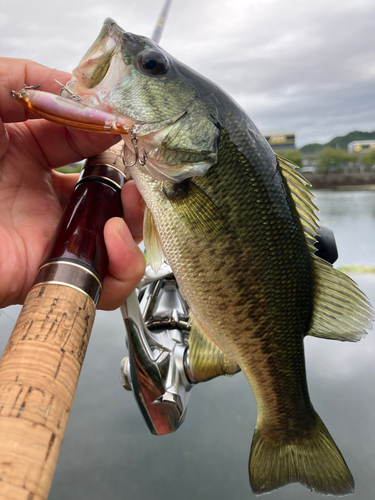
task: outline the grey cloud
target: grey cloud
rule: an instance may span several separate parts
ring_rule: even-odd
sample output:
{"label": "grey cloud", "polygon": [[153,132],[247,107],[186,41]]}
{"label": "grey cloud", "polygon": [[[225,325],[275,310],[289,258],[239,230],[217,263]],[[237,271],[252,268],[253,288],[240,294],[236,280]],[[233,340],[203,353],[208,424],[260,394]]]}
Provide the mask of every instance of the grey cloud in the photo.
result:
{"label": "grey cloud", "polygon": [[[299,144],[324,140],[357,129],[374,130],[375,47],[373,41],[375,26],[375,3],[371,0],[359,0],[354,3],[348,0],[299,0],[239,0],[232,2],[225,0],[191,0],[187,2],[174,0],[162,40],[162,46],[177,58],[212,80],[235,98],[248,112],[261,130],[295,130]],[[70,0],[51,2],[36,0],[32,2],[20,1],[7,3],[0,16],[1,37],[0,46],[2,55],[30,58],[48,65],[71,71],[96,37],[105,17],[113,17],[124,29],[145,35],[151,34],[163,2],[154,0],[140,0],[136,2],[113,0],[103,2],[84,0],[77,2]]]}

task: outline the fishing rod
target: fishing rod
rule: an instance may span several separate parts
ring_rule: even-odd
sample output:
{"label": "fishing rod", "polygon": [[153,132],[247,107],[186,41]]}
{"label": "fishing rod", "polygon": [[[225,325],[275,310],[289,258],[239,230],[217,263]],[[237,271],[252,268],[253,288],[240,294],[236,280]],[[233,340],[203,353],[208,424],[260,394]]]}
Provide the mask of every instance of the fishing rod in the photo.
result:
{"label": "fishing rod", "polygon": [[[90,336],[108,264],[108,260],[103,233],[105,223],[112,217],[122,217],[121,190],[127,180],[122,155],[122,142],[103,153],[87,160],[82,169],[78,182],[63,214],[48,257],[41,265],[32,288],[26,298],[22,310],[0,360],[0,498],[8,500],[43,500],[47,499]],[[166,1],[155,32],[156,41],[160,40],[167,13],[171,2]]]}
{"label": "fishing rod", "polygon": [[23,307],[0,361],[0,440],[0,498],[10,500],[47,498],[89,339],[108,264],[108,260],[103,233],[105,223],[112,217],[122,217],[121,190],[126,181],[120,145],[116,145],[105,152],[87,160],[84,165],[77,184],[60,221],[48,258],[41,264],[33,286],[26,299]]}
{"label": "fishing rod", "polygon": [[173,0],[166,0],[154,30],[151,38],[155,43],[159,44],[165,24],[167,17],[172,1]]}

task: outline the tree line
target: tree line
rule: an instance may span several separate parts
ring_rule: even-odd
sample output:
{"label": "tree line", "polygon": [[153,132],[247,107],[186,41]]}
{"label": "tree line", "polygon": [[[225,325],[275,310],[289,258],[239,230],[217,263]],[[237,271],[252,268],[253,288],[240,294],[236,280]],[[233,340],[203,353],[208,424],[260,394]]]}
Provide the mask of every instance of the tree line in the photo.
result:
{"label": "tree line", "polygon": [[342,149],[336,149],[328,147],[325,147],[312,157],[304,156],[304,158],[299,150],[288,150],[277,152],[282,156],[288,159],[300,167],[301,167],[306,163],[302,160],[307,160],[308,163],[314,165],[316,169],[316,173],[325,173],[360,172],[368,172],[375,171],[375,149],[365,154],[359,154],[349,153]]}

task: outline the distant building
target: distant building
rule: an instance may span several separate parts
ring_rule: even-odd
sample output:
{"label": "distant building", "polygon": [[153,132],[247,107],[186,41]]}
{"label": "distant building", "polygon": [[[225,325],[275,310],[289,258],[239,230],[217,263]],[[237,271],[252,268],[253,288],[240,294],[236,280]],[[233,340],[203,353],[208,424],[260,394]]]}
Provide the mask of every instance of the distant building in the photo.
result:
{"label": "distant building", "polygon": [[353,141],[348,144],[347,149],[348,153],[358,153],[362,154],[370,152],[374,150],[375,150],[375,138],[370,140]]}
{"label": "distant building", "polygon": [[296,149],[295,142],[295,132],[276,132],[274,133],[265,134],[265,138],[269,143],[272,148],[278,150],[285,150]]}

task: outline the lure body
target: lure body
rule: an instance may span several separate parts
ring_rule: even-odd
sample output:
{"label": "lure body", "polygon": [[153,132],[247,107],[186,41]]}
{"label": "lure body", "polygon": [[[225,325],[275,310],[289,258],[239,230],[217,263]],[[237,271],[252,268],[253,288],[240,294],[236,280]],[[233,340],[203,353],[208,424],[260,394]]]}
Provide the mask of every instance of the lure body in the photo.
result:
{"label": "lure body", "polygon": [[17,92],[13,91],[12,96],[27,109],[34,114],[50,121],[70,127],[88,131],[105,132],[115,134],[127,134],[134,123],[132,119],[120,117],[105,111],[85,105],[74,99],[69,99],[50,93],[42,91],[30,89],[23,89]]}

